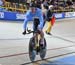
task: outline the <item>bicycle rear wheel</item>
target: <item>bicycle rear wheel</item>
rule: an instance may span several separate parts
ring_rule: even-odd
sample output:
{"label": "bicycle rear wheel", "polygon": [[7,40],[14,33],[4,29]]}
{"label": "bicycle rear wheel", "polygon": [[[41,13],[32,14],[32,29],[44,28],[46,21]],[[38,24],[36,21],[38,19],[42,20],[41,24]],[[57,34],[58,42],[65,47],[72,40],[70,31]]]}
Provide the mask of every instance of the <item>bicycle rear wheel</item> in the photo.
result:
{"label": "bicycle rear wheel", "polygon": [[[46,41],[44,37],[44,48],[41,48],[40,46],[40,58],[43,60],[45,58],[46,54],[46,48],[47,44],[46,46]],[[41,39],[40,42],[38,43],[41,43]]]}
{"label": "bicycle rear wheel", "polygon": [[29,57],[32,62],[35,60],[36,55],[36,51],[34,49],[34,41],[32,37],[29,42]]}

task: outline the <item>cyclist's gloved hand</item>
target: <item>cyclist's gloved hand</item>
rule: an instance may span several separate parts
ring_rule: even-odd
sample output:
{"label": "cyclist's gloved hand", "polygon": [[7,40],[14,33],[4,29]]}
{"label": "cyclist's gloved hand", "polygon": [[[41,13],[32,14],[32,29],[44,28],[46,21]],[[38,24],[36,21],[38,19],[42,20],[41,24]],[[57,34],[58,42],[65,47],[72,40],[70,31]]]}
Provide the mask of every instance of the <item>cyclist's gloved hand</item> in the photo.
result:
{"label": "cyclist's gloved hand", "polygon": [[26,34],[26,30],[21,34],[25,35]]}

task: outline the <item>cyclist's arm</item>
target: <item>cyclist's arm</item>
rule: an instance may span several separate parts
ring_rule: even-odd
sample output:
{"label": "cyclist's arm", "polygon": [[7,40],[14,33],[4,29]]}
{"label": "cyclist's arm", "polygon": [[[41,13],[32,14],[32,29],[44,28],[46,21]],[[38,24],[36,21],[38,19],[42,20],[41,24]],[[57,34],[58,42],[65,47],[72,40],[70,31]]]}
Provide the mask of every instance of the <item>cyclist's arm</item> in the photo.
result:
{"label": "cyclist's arm", "polygon": [[25,31],[27,27],[27,23],[32,19],[30,13],[30,11],[28,11],[25,15],[25,16],[23,27]]}

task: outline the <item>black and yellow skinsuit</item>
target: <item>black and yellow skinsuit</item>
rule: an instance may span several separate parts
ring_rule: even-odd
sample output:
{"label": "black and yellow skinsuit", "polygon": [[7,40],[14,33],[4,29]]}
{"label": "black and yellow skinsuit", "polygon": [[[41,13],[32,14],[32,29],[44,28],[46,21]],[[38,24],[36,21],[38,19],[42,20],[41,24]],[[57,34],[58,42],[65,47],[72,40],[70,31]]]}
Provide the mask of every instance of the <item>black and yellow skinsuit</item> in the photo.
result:
{"label": "black and yellow skinsuit", "polygon": [[46,18],[47,22],[47,26],[46,33],[49,34],[50,34],[52,26],[51,21],[51,20],[53,16],[53,12],[49,9],[47,11]]}
{"label": "black and yellow skinsuit", "polygon": [[45,21],[47,21],[47,29],[44,31],[48,34],[50,34],[52,26],[51,21],[51,20],[53,16],[52,8],[49,8],[50,4],[47,0],[45,3],[43,3],[44,8],[47,10],[45,14]]}

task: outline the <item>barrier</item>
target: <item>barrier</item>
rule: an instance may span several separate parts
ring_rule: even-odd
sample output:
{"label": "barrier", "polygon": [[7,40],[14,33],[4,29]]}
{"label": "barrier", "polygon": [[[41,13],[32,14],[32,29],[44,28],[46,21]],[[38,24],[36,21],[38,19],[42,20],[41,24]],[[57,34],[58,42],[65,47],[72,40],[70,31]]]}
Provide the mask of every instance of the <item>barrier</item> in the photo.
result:
{"label": "barrier", "polygon": [[54,13],[54,15],[56,18],[57,19],[61,19],[65,17],[65,13]]}
{"label": "barrier", "polygon": [[[26,15],[15,12],[10,12],[6,11],[8,12],[0,12],[0,19],[2,20],[6,20],[19,21],[23,21],[25,17],[25,16]],[[75,12],[66,12],[64,13],[54,13],[54,15],[56,18],[57,19],[61,19],[71,17],[75,17]]]}
{"label": "barrier", "polygon": [[0,12],[0,19],[4,19],[4,12]]}
{"label": "barrier", "polygon": [[0,19],[3,20],[9,20],[16,21],[20,21],[24,20],[24,14],[20,14],[16,12],[0,12]]}
{"label": "barrier", "polygon": [[68,17],[72,18],[70,17],[75,17],[75,12],[66,12],[65,14],[65,18],[70,18]]}

